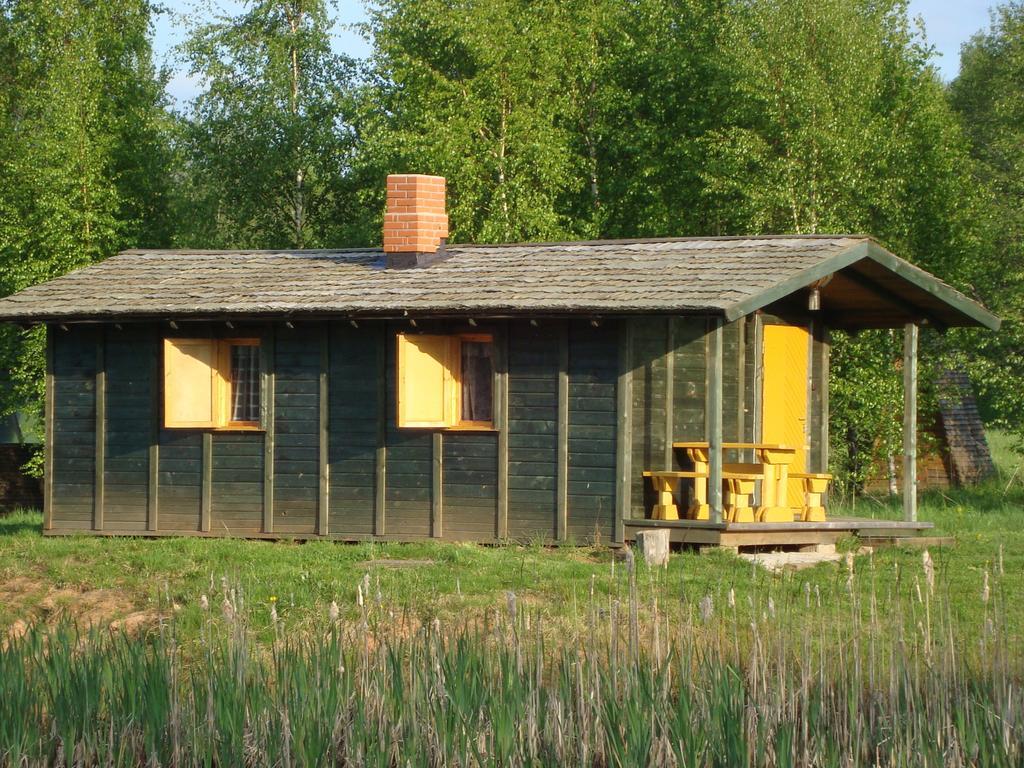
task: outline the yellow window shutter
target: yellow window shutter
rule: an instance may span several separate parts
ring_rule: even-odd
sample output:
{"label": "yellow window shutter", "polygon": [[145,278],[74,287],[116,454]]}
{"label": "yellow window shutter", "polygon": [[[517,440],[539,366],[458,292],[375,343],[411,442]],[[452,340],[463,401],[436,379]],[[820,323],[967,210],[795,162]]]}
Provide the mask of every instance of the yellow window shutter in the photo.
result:
{"label": "yellow window shutter", "polygon": [[169,428],[196,428],[217,426],[219,394],[218,396],[219,373],[218,344],[212,339],[165,339],[164,348],[164,425]]}
{"label": "yellow window shutter", "polygon": [[453,425],[454,415],[453,389],[451,371],[451,346],[449,337],[440,335],[425,335],[397,334],[397,379],[398,427],[441,428]]}

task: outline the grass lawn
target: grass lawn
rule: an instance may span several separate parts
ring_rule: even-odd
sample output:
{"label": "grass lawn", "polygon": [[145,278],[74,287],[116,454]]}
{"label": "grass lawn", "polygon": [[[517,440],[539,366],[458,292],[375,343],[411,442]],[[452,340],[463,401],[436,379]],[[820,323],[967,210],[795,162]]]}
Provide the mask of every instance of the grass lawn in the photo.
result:
{"label": "grass lawn", "polygon": [[[584,622],[591,590],[608,608],[629,589],[625,565],[604,548],[434,544],[342,544],[316,541],[304,543],[185,538],[154,539],[41,536],[41,515],[28,511],[0,519],[0,631],[9,631],[17,624],[69,616],[85,623],[104,624],[127,617],[144,625],[172,612],[183,635],[196,634],[203,623],[202,595],[216,611],[233,589],[256,634],[269,637],[272,605],[286,629],[300,631],[319,625],[335,600],[344,619],[360,617],[359,585],[370,584],[364,603],[393,620],[415,626],[435,619],[450,626],[506,608],[511,591],[517,603],[544,617],[554,633]],[[1024,470],[1003,436],[996,434],[993,441],[1000,475],[982,487],[923,495],[919,517],[936,523],[936,534],[956,536],[956,546],[932,550],[940,590],[948,594],[952,620],[966,627],[979,627],[985,608],[981,596],[987,570],[1010,637],[1020,640],[1024,620]],[[739,613],[754,616],[764,612],[768,599],[798,619],[814,620],[817,600],[844,595],[848,590],[846,565],[827,563],[805,571],[772,575],[726,552],[675,553],[668,569],[650,570],[639,564],[637,584],[641,604],[652,605],[655,598],[665,616],[692,617],[709,596],[713,606],[725,607],[732,590]],[[856,557],[854,588],[865,595],[911,595],[923,580],[922,553],[914,549],[888,549]],[[855,513],[862,516],[899,517],[897,504],[861,498]]]}

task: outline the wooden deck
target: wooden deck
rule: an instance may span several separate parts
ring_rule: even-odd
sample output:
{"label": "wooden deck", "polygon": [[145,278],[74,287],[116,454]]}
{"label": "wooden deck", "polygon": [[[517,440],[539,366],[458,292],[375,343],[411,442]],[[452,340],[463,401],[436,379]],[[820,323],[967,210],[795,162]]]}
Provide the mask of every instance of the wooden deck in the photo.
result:
{"label": "wooden deck", "polygon": [[668,521],[648,519],[629,519],[624,521],[626,541],[633,541],[638,531],[656,529],[669,529],[671,542],[704,546],[743,547],[778,546],[804,546],[822,544],[833,544],[844,537],[852,535],[875,542],[881,540],[890,541],[914,538],[935,527],[931,522],[912,522],[846,517],[835,517],[823,522],[747,523],[719,523],[689,520]]}

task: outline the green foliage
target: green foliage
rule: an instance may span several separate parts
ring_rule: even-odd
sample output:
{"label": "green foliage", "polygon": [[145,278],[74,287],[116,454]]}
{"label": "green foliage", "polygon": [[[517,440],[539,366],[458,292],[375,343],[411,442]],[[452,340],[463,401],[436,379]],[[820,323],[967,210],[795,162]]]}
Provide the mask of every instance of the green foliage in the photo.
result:
{"label": "green foliage", "polygon": [[995,9],[991,30],[976,35],[963,49],[960,74],[949,88],[951,101],[961,117],[970,142],[976,178],[987,196],[978,216],[983,227],[982,245],[971,265],[971,278],[978,292],[1005,319],[1000,334],[959,335],[957,339],[959,350],[969,350],[973,376],[990,420],[1013,430],[1024,440],[1024,399],[1021,395],[1020,371],[1024,369],[1024,3],[1010,2]]}
{"label": "green foliage", "polygon": [[178,135],[179,182],[177,245],[207,248],[244,248],[319,247],[348,244],[362,230],[355,198],[347,179],[355,142],[351,123],[353,62],[330,51],[330,20],[324,0],[252,0],[241,15],[193,23],[190,36],[180,51],[192,74],[202,80],[206,89],[196,100]]}
{"label": "green foliage", "polygon": [[586,221],[574,222],[564,204],[565,197],[578,194],[583,160],[577,152],[582,114],[580,74],[580,51],[600,10],[587,3],[513,0],[473,0],[464,4],[443,0],[389,0],[372,10],[367,32],[374,38],[373,78],[364,109],[368,158],[383,173],[408,170],[445,175],[449,184],[449,206],[453,240],[485,242],[564,238],[588,231]]}
{"label": "green foliage", "polygon": [[[161,245],[171,228],[164,203],[169,176],[166,147],[163,78],[152,67],[149,36],[150,4],[145,0],[116,0],[100,3],[82,3],[69,0],[3,0],[0,4],[0,55],[6,63],[0,84],[0,292],[4,295],[99,260],[128,245]],[[8,371],[10,385],[0,390],[0,414],[21,410],[41,412],[44,333],[5,328],[0,333],[0,370]]]}

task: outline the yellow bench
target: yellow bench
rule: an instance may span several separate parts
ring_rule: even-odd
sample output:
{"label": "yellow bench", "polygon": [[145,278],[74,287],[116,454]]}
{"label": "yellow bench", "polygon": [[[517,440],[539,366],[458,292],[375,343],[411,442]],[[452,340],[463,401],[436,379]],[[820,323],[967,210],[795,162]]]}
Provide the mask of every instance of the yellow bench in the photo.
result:
{"label": "yellow bench", "polygon": [[[696,480],[694,498],[688,510],[688,518],[696,520],[710,520],[710,512],[706,497],[706,492],[708,473],[701,471],[648,470],[643,472],[644,477],[650,478],[658,499],[652,510],[652,519],[663,520],[680,520],[676,498],[682,479]],[[724,509],[726,522],[753,522],[755,513],[751,504],[756,481],[765,479],[759,464],[729,464],[723,465]]]}
{"label": "yellow bench", "polygon": [[706,483],[707,474],[699,472],[687,471],[667,471],[644,471],[643,476],[649,478],[655,491],[658,495],[658,502],[653,506],[651,518],[658,520],[680,520],[678,508],[675,502],[675,495],[682,479],[704,479]]}
{"label": "yellow bench", "polygon": [[833,478],[832,474],[820,473],[810,473],[790,472],[789,477],[802,480],[803,492],[803,506],[795,508],[795,518],[807,522],[824,522],[826,518],[823,496],[828,490],[829,484]]}

